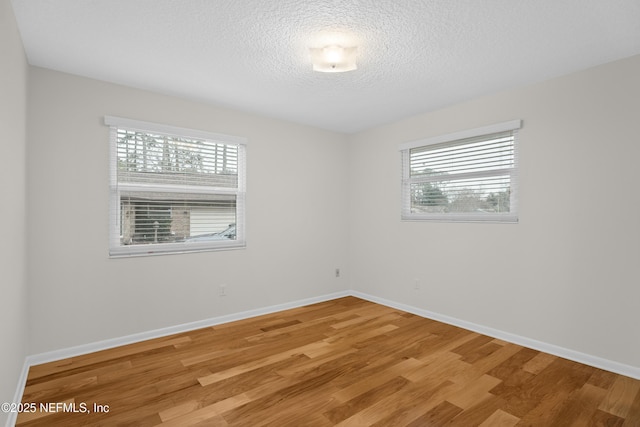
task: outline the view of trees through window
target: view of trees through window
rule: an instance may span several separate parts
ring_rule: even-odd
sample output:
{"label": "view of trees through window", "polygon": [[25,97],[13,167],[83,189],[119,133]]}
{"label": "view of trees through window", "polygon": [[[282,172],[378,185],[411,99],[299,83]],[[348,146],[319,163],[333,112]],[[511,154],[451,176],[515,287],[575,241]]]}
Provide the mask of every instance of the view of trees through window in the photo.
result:
{"label": "view of trees through window", "polygon": [[409,152],[409,193],[411,213],[499,213],[510,212],[512,173],[515,161],[514,150],[514,137],[511,131],[487,136],[472,138],[451,143],[413,148]]}
{"label": "view of trees through window", "polygon": [[235,233],[220,234],[236,224],[236,197],[232,193],[238,186],[238,146],[229,144],[127,130],[117,129],[117,161],[118,183],[120,187],[120,232],[122,245],[183,242],[209,237],[213,240],[220,238],[235,239]]}
{"label": "view of trees through window", "polygon": [[118,168],[120,172],[139,173],[163,173],[182,176],[183,180],[192,175],[190,180],[206,184],[219,182],[215,179],[206,179],[219,175],[237,175],[238,163],[238,157],[237,146],[223,143],[218,143],[206,141],[118,129]]}

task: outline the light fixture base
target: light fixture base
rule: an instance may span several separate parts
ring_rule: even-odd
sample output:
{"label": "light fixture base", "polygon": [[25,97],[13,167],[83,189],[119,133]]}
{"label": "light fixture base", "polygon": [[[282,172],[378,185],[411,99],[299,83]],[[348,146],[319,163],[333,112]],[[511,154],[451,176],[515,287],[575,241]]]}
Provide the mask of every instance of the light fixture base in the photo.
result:
{"label": "light fixture base", "polygon": [[331,45],[320,48],[310,48],[310,53],[314,71],[323,72],[345,72],[355,70],[357,69],[356,59],[357,53],[357,47],[344,47],[335,45]]}

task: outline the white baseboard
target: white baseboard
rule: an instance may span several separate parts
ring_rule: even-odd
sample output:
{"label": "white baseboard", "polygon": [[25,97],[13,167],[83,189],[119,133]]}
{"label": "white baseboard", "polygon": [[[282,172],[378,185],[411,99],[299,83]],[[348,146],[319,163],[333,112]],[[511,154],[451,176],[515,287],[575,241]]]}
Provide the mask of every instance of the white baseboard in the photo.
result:
{"label": "white baseboard", "polygon": [[[357,291],[343,291],[334,293],[246,311],[154,330],[53,351],[27,356],[19,380],[14,402],[20,402],[26,383],[29,367],[40,364],[77,356],[142,341],[240,320],[348,296],[352,296],[459,327],[557,356],[640,380],[640,368],[609,360],[495,329],[393,301]],[[6,427],[14,426],[17,414],[10,412]]]}
{"label": "white baseboard", "polygon": [[[17,403],[21,402],[23,393],[26,383],[30,366],[27,359],[25,359],[22,370],[19,377],[16,391],[14,394],[14,398],[12,402]],[[14,427],[16,422],[18,413],[16,412],[9,412],[8,417],[6,421],[6,427]]]}
{"label": "white baseboard", "polygon": [[547,343],[499,330],[455,318],[375,296],[352,290],[350,295],[366,300],[414,314],[416,315],[459,327],[526,347],[577,362],[640,380],[640,367],[632,366]]}
{"label": "white baseboard", "polygon": [[152,339],[222,324],[295,308],[352,295],[349,291],[343,291],[321,296],[299,300],[231,314],[183,324],[168,327],[101,341],[33,355],[27,357],[28,366],[36,365],[77,356],[125,345]]}

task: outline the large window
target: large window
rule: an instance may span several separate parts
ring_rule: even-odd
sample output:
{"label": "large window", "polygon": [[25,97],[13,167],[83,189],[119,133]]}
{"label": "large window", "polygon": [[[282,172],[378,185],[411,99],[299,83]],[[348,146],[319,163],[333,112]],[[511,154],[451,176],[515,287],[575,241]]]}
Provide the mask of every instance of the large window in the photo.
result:
{"label": "large window", "polygon": [[245,160],[246,140],[242,138],[106,116],[104,121],[111,129],[110,139],[111,159],[110,256],[127,256],[238,248],[245,246]]}
{"label": "large window", "polygon": [[521,121],[518,120],[403,144],[399,147],[402,154],[402,219],[409,220],[471,221],[494,221],[517,222],[517,131],[521,126]]}

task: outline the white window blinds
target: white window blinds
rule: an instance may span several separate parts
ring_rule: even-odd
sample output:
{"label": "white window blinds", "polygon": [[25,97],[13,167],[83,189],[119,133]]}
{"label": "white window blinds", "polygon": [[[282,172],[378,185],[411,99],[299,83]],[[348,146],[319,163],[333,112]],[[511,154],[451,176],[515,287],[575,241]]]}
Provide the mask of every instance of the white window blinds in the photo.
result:
{"label": "white window blinds", "polygon": [[517,222],[517,131],[522,123],[518,120],[481,128],[403,144],[399,147],[402,154],[402,218],[406,220],[486,221]]}
{"label": "white window blinds", "polygon": [[110,256],[128,256],[238,248],[245,246],[245,163],[246,139],[107,116],[104,122],[111,127],[111,173]]}

